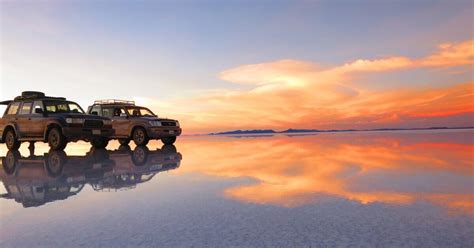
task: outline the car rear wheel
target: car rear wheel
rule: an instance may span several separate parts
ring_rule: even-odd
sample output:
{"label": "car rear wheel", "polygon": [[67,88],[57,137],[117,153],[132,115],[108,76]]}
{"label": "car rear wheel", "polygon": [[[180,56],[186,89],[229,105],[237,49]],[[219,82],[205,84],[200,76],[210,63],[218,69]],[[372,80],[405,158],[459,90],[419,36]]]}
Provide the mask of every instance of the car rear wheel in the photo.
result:
{"label": "car rear wheel", "polygon": [[149,138],[144,128],[138,127],[139,128],[135,128],[132,134],[132,136],[134,143],[138,146],[143,146],[148,144],[149,140]]}
{"label": "car rear wheel", "polygon": [[172,145],[176,140],[176,136],[172,136],[174,137],[165,137],[161,139],[164,144],[167,145]]}
{"label": "car rear wheel", "polygon": [[12,130],[8,130],[5,137],[5,142],[8,149],[11,150],[16,150],[20,147],[21,143],[17,138],[15,132]]}
{"label": "car rear wheel", "polygon": [[48,138],[48,143],[51,149],[54,150],[62,150],[66,147],[67,143],[67,139],[62,133],[59,128],[53,128],[49,131]]}
{"label": "car rear wheel", "polygon": [[109,140],[106,138],[100,137],[96,137],[91,140],[91,144],[93,147],[102,149],[106,147],[108,144]]}
{"label": "car rear wheel", "polygon": [[128,145],[130,141],[130,139],[118,139],[118,141],[120,144],[121,145]]}

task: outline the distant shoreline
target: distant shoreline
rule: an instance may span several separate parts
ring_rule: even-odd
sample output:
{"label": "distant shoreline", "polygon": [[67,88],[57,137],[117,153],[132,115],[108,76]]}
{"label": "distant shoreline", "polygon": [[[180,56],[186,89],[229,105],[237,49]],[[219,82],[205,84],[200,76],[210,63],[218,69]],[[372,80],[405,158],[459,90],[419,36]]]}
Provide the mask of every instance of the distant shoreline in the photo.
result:
{"label": "distant shoreline", "polygon": [[276,131],[272,129],[243,130],[237,130],[222,132],[203,134],[206,135],[214,136],[227,135],[243,135],[266,134],[293,134],[316,133],[328,133],[351,132],[361,132],[384,131],[406,131],[429,130],[449,130],[470,129],[474,129],[474,126],[470,126],[468,127],[439,127],[417,128],[390,128],[368,129],[345,129],[337,130],[339,129],[329,130],[307,129],[289,129],[281,131]]}

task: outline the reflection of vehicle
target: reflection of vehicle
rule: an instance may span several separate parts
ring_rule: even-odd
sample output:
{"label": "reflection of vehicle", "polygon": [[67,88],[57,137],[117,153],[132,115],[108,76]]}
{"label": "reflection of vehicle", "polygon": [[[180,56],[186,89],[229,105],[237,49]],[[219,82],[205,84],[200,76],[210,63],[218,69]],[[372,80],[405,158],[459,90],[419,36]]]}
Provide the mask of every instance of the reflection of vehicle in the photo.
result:
{"label": "reflection of vehicle", "polygon": [[33,207],[57,200],[63,200],[80,192],[85,184],[89,183],[95,190],[103,190],[132,188],[137,184],[149,181],[157,172],[178,168],[182,157],[173,146],[165,146],[160,150],[150,151],[144,146],[136,148],[132,151],[129,147],[122,147],[115,151],[108,151],[104,149],[92,149],[84,156],[68,156],[62,151],[51,151],[43,156],[34,156],[24,157],[17,151],[9,151],[5,157],[1,157],[2,169],[0,173],[0,179],[3,183],[7,193],[1,196],[5,198],[12,199],[23,204],[24,207]]}
{"label": "reflection of vehicle", "polygon": [[48,142],[49,146],[54,150],[61,150],[65,148],[68,142],[81,140],[90,141],[94,147],[104,148],[107,145],[109,136],[113,135],[114,131],[111,125],[111,120],[107,118],[85,114],[81,107],[77,103],[69,101],[61,97],[50,97],[46,96],[41,92],[34,92],[30,91],[21,93],[23,94],[10,101],[4,101],[0,103],[8,106],[3,116],[0,120],[0,143],[6,143],[8,149],[13,150],[18,149],[22,141],[27,141],[31,142],[40,141]]}
{"label": "reflection of vehicle", "polygon": [[135,105],[134,101],[114,100],[101,100],[99,101],[95,101],[93,105],[88,108],[88,113],[110,118],[112,119],[112,125],[115,131],[115,135],[112,137],[119,140],[120,144],[127,145],[132,139],[136,145],[146,145],[150,139],[161,139],[164,144],[173,144],[178,136],[181,134],[181,129],[178,121],[176,120],[160,118],[147,108]]}
{"label": "reflection of vehicle", "polygon": [[89,153],[85,156],[68,156],[62,151],[51,151],[43,156],[36,156],[22,157],[18,151],[9,151],[6,156],[2,160],[3,169],[0,173],[0,179],[4,185],[7,193],[4,197],[14,199],[27,207],[43,205],[44,203],[59,200],[63,200],[79,192],[87,181],[98,177],[102,177],[107,170],[112,170],[113,166],[113,161],[107,159],[107,156],[99,156],[95,153]]}
{"label": "reflection of vehicle", "polygon": [[112,175],[97,183],[92,185],[95,190],[114,190],[132,188],[138,184],[151,180],[158,172],[171,170],[179,167],[182,156],[181,154],[177,152],[175,146],[171,145],[164,145],[161,150],[151,151],[145,146],[137,146],[132,152],[128,146],[122,146],[117,150],[109,152],[110,159],[114,161],[116,165],[112,171]]}

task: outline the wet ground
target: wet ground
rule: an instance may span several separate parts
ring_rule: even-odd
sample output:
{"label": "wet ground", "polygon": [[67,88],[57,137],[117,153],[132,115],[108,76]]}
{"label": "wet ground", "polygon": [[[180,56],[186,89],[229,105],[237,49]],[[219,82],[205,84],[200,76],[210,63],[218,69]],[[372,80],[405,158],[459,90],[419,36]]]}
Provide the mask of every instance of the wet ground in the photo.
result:
{"label": "wet ground", "polygon": [[181,137],[174,146],[164,146],[159,142],[152,142],[146,147],[121,147],[113,141],[105,150],[95,150],[85,143],[70,143],[65,152],[50,152],[45,144],[38,143],[32,152],[25,143],[18,152],[8,152],[4,144],[0,145],[0,155],[2,159],[0,213],[0,247],[281,247],[474,247],[474,130],[447,130],[440,131],[365,132],[300,135],[214,136],[195,136]]}

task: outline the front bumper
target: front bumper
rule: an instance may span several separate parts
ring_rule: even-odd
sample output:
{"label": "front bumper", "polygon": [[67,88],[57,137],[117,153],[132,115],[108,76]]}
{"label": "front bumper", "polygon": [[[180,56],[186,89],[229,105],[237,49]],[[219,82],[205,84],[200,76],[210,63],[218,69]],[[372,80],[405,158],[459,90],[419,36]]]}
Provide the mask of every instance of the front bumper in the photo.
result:
{"label": "front bumper", "polygon": [[114,135],[115,134],[115,130],[111,128],[93,128],[71,127],[64,127],[62,130],[64,136],[68,138],[70,140],[89,140],[95,137],[109,137]]}
{"label": "front bumper", "polygon": [[147,133],[150,138],[154,139],[158,139],[166,137],[171,137],[178,136],[181,134],[182,130],[180,127],[172,126],[163,126],[159,127],[151,127],[147,128]]}

